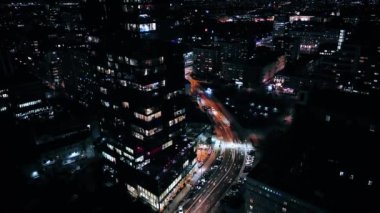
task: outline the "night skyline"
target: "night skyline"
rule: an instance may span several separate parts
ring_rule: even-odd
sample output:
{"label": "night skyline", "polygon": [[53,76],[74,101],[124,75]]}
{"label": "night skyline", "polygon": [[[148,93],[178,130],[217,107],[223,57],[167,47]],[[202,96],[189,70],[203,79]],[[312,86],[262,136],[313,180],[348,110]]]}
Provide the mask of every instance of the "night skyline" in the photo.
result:
{"label": "night skyline", "polygon": [[5,212],[177,212],[181,213],[234,212],[379,212],[376,198],[380,197],[377,152],[377,144],[380,140],[379,98],[380,94],[380,5],[378,0],[352,1],[182,0],[7,0],[0,3],[0,123],[2,138],[4,205],[0,208]]}

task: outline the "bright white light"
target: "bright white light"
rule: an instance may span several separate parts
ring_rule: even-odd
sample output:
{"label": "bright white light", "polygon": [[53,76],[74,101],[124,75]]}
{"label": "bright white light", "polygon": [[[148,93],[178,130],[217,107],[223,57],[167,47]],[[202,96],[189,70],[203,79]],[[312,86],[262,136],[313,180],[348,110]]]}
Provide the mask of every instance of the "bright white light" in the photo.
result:
{"label": "bright white light", "polygon": [[33,171],[31,175],[31,177],[35,179],[39,177],[39,175],[38,171]]}
{"label": "bright white light", "polygon": [[42,164],[45,166],[47,166],[55,163],[54,159],[53,161],[49,160],[48,160],[44,163]]}
{"label": "bright white light", "polygon": [[227,148],[231,149],[242,150],[246,150],[248,148],[246,144],[236,143],[234,143],[230,141],[221,141],[221,146],[227,149]]}
{"label": "bright white light", "polygon": [[70,158],[71,158],[79,156],[81,154],[78,152],[73,152],[67,157]]}
{"label": "bright white light", "polygon": [[213,92],[211,88],[207,88],[205,92],[206,94],[211,95],[212,95]]}

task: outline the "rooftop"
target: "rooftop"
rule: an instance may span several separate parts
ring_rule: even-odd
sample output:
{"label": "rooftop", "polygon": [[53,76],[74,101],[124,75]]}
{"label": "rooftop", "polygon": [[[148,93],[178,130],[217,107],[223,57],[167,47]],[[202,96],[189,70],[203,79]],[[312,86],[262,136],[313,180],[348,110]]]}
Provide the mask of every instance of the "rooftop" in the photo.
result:
{"label": "rooftop", "polygon": [[342,124],[330,123],[317,120],[312,113],[302,110],[297,110],[292,126],[286,134],[276,131],[272,132],[262,146],[264,154],[263,160],[258,165],[250,174],[252,178],[293,195],[303,200],[333,211],[347,211],[355,209],[373,209],[376,205],[374,198],[378,196],[375,185],[380,178],[374,168],[378,168],[377,154],[375,150],[376,142],[380,138],[379,134],[371,132],[354,124]]}

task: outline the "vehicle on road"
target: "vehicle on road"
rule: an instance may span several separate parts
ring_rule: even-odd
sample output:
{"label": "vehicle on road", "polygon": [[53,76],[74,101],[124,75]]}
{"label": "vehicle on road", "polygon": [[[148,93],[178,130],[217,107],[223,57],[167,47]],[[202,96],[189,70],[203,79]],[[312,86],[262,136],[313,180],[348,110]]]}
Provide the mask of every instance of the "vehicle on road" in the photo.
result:
{"label": "vehicle on road", "polygon": [[178,213],[183,213],[183,206],[179,206],[178,209]]}

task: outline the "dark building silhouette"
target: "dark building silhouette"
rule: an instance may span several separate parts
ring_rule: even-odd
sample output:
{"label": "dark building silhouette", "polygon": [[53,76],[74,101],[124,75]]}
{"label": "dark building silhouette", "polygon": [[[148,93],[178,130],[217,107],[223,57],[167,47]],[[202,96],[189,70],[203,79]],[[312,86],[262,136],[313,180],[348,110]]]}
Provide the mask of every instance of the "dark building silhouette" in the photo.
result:
{"label": "dark building silhouette", "polygon": [[186,113],[184,98],[185,92],[185,66],[191,59],[183,48],[153,39],[157,38],[156,33],[159,15],[156,11],[160,9],[162,2],[149,1],[123,1],[119,9],[121,14],[120,26],[121,30],[114,34],[102,37],[99,43],[93,45],[94,51],[92,57],[99,87],[99,97],[101,108],[101,113],[99,121],[103,147],[102,152],[106,162],[103,169],[108,175],[110,181],[123,187],[131,196],[143,199],[155,210],[162,210],[173,196],[175,190],[185,179],[195,162],[195,154],[191,145],[184,136]]}

